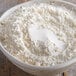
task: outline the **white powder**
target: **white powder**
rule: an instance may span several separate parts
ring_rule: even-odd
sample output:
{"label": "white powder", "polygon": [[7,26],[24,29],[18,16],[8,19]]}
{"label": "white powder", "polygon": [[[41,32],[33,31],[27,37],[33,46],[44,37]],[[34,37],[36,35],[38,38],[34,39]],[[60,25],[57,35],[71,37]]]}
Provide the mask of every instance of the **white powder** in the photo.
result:
{"label": "white powder", "polygon": [[38,5],[34,5],[30,7],[21,6],[21,7],[16,9],[11,15],[4,20],[0,22],[0,41],[7,51],[17,58],[24,62],[34,65],[41,66],[47,66],[54,65],[58,64],[63,63],[74,58],[76,58],[76,14],[75,16],[73,12],[64,8],[47,4],[44,4],[42,3]]}

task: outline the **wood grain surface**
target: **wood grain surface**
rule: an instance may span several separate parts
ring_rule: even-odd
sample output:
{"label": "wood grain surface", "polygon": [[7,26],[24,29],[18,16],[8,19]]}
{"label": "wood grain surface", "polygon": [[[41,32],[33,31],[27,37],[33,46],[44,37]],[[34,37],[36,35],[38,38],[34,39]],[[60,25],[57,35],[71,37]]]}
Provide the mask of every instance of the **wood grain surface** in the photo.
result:
{"label": "wood grain surface", "polygon": [[[0,50],[0,76],[34,76],[32,75],[31,75],[23,71],[10,62],[3,54]],[[14,6],[19,3],[21,3],[29,0],[0,0],[0,15],[8,9]],[[68,76],[76,76],[76,65],[73,66],[73,68],[72,66],[68,72]],[[74,3],[76,3],[76,0],[66,0]],[[66,72],[65,74],[67,75]],[[60,74],[59,76],[61,76]]]}

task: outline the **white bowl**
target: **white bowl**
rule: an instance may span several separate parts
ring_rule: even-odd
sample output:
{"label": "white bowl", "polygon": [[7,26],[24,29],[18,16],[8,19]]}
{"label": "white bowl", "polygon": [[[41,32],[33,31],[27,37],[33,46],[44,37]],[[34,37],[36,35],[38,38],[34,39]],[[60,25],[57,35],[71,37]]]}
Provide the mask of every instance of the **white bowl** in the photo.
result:
{"label": "white bowl", "polygon": [[[41,66],[36,66],[24,63],[17,59],[9,53],[8,54],[7,50],[5,50],[3,46],[1,45],[3,44],[0,44],[0,48],[1,50],[8,59],[14,64],[23,70],[31,74],[37,75],[40,76],[55,76],[55,74],[60,73],[61,73],[66,70],[71,66],[76,63],[76,59],[73,59],[65,63],[56,65],[57,66],[43,67],[45,66],[39,67]],[[10,15],[8,14],[10,14],[17,8],[23,5],[27,6],[25,7],[31,6],[35,3],[49,3],[54,5],[58,5],[59,6],[64,7],[75,12],[76,14],[76,6],[74,4],[67,2],[63,1],[59,1],[45,0],[35,0],[31,1],[24,3],[18,5],[14,7],[7,11],[1,16],[0,21],[4,19],[8,16]]]}

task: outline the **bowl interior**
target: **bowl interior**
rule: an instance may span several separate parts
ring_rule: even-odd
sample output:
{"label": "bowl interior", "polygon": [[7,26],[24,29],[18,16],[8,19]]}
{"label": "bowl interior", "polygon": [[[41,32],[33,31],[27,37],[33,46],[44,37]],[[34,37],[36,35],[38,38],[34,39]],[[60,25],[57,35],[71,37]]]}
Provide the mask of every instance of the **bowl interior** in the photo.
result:
{"label": "bowl interior", "polygon": [[[19,7],[22,6],[30,7],[31,6],[35,3],[37,4],[42,3],[46,3],[56,6],[67,8],[67,9],[72,11],[75,12],[75,16],[76,14],[76,6],[73,4],[68,2],[62,1],[56,1],[52,0],[54,1],[48,0],[35,0],[31,1],[28,1],[30,2],[20,4],[12,8],[7,11],[1,16],[0,21],[1,21],[7,17],[14,11]],[[3,46],[1,45],[3,44],[0,44],[0,48],[1,50],[5,55],[5,57],[6,55],[11,62],[13,58],[13,64],[15,60],[17,64],[22,65],[25,67],[27,67],[35,69],[40,69],[45,70],[43,69],[50,70],[54,70],[63,69],[68,67],[74,64],[75,62],[76,64],[76,59],[73,59],[63,64],[59,64],[55,66],[46,67],[42,66],[41,67],[28,64],[24,63],[17,59],[5,50]]]}

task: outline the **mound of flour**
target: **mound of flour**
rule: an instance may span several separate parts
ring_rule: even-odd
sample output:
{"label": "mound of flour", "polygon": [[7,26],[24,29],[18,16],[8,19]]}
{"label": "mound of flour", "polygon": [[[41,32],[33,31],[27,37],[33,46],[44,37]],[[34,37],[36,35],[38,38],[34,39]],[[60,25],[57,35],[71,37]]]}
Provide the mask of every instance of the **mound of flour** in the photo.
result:
{"label": "mound of flour", "polygon": [[51,5],[42,3],[41,4],[30,6],[32,7],[28,7],[22,6],[18,8],[5,19],[0,22],[0,41],[1,43],[9,53],[15,57],[23,62],[28,63],[32,65],[43,66],[47,66],[59,64],[63,63],[74,58],[76,58],[76,17],[73,12],[64,8]]}

